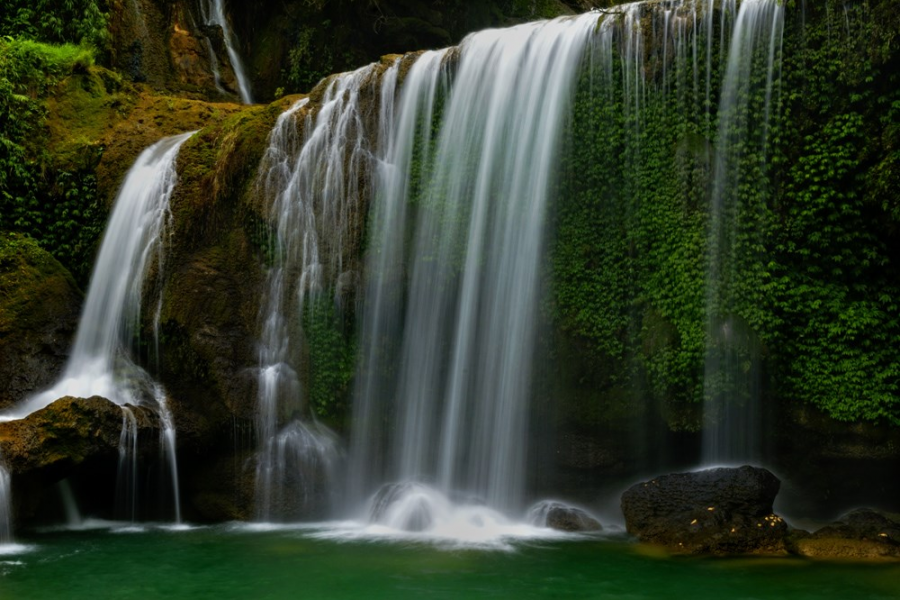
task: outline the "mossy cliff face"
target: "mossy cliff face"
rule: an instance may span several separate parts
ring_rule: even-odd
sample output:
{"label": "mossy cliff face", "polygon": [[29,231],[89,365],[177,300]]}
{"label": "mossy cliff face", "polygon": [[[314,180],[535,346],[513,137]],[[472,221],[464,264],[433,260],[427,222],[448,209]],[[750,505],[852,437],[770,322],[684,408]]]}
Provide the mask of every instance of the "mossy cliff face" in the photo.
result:
{"label": "mossy cliff face", "polygon": [[71,275],[62,265],[30,238],[21,234],[0,232],[0,383],[0,409],[6,408],[22,400],[29,394],[52,383],[64,365],[68,349],[77,326],[82,297]]}

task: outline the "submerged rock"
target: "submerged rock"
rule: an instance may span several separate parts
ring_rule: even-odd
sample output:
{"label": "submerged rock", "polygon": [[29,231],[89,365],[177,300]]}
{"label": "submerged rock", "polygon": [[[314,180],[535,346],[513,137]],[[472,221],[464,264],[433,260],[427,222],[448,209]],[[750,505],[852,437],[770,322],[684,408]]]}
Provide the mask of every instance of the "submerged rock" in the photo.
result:
{"label": "submerged rock", "polygon": [[819,558],[864,559],[900,557],[900,516],[886,513],[867,508],[862,508],[850,512],[831,524],[826,526],[807,536],[800,537],[794,541],[794,551],[804,556]]}
{"label": "submerged rock", "polygon": [[555,501],[541,501],[529,510],[529,521],[535,525],[568,532],[587,532],[602,531],[602,526],[599,521],[590,515],[587,511]]}
{"label": "submerged rock", "polygon": [[446,513],[449,503],[445,497],[435,490],[414,482],[387,483],[380,488],[371,501],[370,520],[374,523],[382,524],[398,530],[418,532],[427,530],[434,526],[436,514],[440,512]]}
{"label": "submerged rock", "polygon": [[643,542],[665,545],[680,552],[720,554],[766,553],[787,553],[786,537],[790,529],[782,518],[773,513],[773,503],[780,486],[779,479],[766,469],[745,466],[738,468],[718,468],[695,472],[666,475],[633,486],[623,494],[621,504],[628,532]]}

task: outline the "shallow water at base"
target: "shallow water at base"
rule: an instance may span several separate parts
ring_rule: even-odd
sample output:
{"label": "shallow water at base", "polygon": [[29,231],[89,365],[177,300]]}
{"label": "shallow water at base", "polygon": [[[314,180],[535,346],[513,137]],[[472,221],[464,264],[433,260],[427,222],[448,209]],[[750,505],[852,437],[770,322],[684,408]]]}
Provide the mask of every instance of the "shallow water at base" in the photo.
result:
{"label": "shallow water at base", "polygon": [[72,600],[101,598],[291,599],[504,598],[648,599],[652,598],[731,599],[884,599],[900,597],[900,564],[819,563],[796,559],[727,559],[669,558],[650,555],[639,546],[620,540],[596,537],[513,542],[511,551],[445,549],[413,541],[352,541],[321,538],[348,523],[325,526],[262,528],[234,525],[171,531],[149,524],[144,531],[120,536],[109,530],[47,532],[21,535],[29,551],[0,558],[0,598],[14,600],[65,598]]}

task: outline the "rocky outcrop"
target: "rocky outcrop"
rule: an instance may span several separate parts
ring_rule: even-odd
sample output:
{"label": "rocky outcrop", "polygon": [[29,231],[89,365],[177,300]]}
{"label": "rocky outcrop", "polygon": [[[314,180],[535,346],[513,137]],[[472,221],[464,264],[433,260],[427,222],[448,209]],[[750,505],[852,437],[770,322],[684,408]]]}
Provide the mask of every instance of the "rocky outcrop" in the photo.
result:
{"label": "rocky outcrop", "polygon": [[782,518],[773,513],[773,503],[780,486],[779,479],[766,469],[744,466],[739,468],[718,468],[695,472],[666,475],[633,486],[623,494],[621,504],[628,532],[643,542],[663,545],[679,552],[716,554],[787,553],[786,537],[790,529]]}
{"label": "rocky outcrop", "polygon": [[794,551],[804,556],[816,558],[843,559],[861,559],[900,558],[900,516],[880,512],[872,509],[864,508],[848,513],[835,522],[820,529],[810,535],[798,537],[794,543]]}
{"label": "rocky outcrop", "polygon": [[54,258],[38,246],[37,242],[27,236],[13,233],[0,233],[0,383],[0,410],[11,406],[38,389],[51,384],[64,365],[71,338],[76,329],[82,297],[71,274]]}

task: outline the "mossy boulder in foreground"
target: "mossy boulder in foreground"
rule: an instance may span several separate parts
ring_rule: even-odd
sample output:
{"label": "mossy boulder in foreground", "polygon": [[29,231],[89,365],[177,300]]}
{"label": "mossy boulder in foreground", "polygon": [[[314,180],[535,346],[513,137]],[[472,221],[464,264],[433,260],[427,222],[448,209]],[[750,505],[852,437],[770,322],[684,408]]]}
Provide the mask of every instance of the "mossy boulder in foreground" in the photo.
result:
{"label": "mossy boulder in foreground", "polygon": [[773,504],[780,487],[780,480],[766,469],[744,466],[739,468],[718,468],[695,472],[665,475],[633,486],[623,494],[621,504],[628,532],[643,542],[663,545],[680,552],[700,554],[748,554],[752,553],[781,554],[787,553],[788,526],[780,516],[773,514]]}

